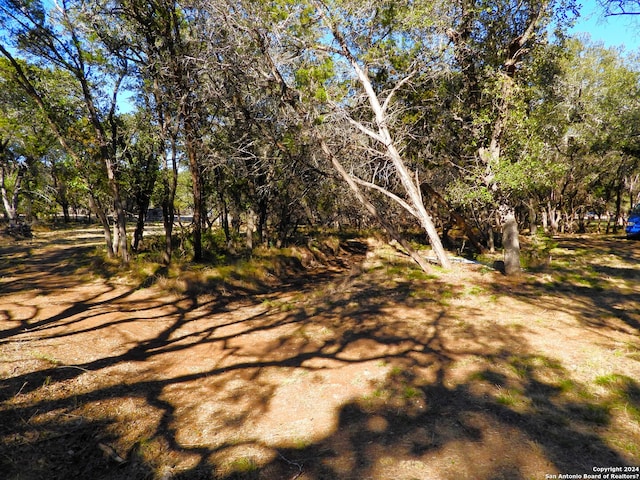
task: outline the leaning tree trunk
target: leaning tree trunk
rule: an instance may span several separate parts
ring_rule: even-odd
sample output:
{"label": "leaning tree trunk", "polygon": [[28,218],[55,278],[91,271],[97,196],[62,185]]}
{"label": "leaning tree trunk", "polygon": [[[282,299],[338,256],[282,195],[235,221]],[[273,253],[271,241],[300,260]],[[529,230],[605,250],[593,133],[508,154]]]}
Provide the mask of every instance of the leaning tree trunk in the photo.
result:
{"label": "leaning tree trunk", "polygon": [[[320,1],[315,3],[327,23],[332,29],[334,37],[340,44],[344,57],[349,61],[357,75],[360,83],[364,89],[374,114],[378,131],[373,131],[353,119],[349,119],[352,124],[366,135],[384,147],[398,174],[409,198],[409,203],[385,191],[383,193],[392,198],[410,213],[417,217],[427,234],[438,262],[442,267],[449,268],[451,264],[449,259],[445,252],[433,222],[424,205],[418,182],[414,183],[413,179],[392,141],[389,129],[387,125],[388,121],[385,111],[392,97],[391,95],[381,104],[367,74],[359,65],[355,57],[349,49],[349,45],[341,34],[322,12],[324,8]],[[393,237],[405,248],[410,255],[424,270],[428,270],[429,265],[399,234],[392,225],[379,215],[375,206],[371,204],[360,190],[355,178],[351,177],[342,167],[325,142],[320,136],[316,128],[313,129],[325,154],[331,161],[334,167],[347,183],[358,199],[388,232]],[[284,99],[304,118],[308,116],[297,95],[289,95],[290,89],[275,63],[268,53],[268,41],[258,32],[258,40],[262,46],[265,57],[269,62],[274,77],[281,87]],[[366,185],[373,188],[381,189],[377,186]]]}
{"label": "leaning tree trunk", "polygon": [[113,243],[113,240],[109,223],[107,216],[99,201],[95,198],[90,191],[88,197],[90,209],[93,210],[100,222],[103,228],[103,232],[105,240],[107,255],[109,258],[113,258],[115,255]]}
{"label": "leaning tree trunk", "polygon": [[377,131],[372,130],[352,119],[351,123],[363,133],[382,145],[388,157],[391,161],[407,195],[410,212],[415,216],[426,233],[438,263],[445,268],[450,268],[451,263],[446,253],[431,216],[427,211],[423,201],[419,186],[414,180],[409,170],[405,164],[393,140],[388,126],[389,120],[386,110],[391,99],[391,93],[382,105],[367,73],[359,64],[356,58],[350,50],[347,41],[334,25],[332,29],[334,36],[339,43],[345,57],[350,63],[356,74],[361,85],[365,92],[374,115]]}

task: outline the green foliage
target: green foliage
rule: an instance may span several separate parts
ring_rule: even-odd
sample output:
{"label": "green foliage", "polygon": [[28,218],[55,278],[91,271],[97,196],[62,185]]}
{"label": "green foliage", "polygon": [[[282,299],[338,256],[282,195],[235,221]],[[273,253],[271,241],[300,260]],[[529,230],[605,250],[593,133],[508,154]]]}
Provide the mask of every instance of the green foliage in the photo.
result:
{"label": "green foliage", "polygon": [[310,96],[321,103],[326,102],[329,98],[327,88],[327,84],[335,75],[335,66],[332,57],[327,57],[317,65],[312,65],[305,67],[301,67],[295,72],[296,88],[303,90]]}
{"label": "green foliage", "polygon": [[[494,219],[497,205],[576,208],[611,205],[614,190],[638,175],[640,99],[638,58],[562,34],[576,14],[576,2],[438,1],[274,0],[145,5],[127,0],[117,10],[103,11],[99,5],[70,1],[63,10],[48,10],[39,2],[22,3],[23,10],[6,1],[0,8],[12,35],[3,38],[44,102],[39,106],[26,94],[7,60],[0,63],[0,139],[11,139],[7,187],[16,181],[16,158],[35,158],[24,199],[41,211],[53,211],[57,204],[85,205],[88,192],[107,210],[113,209],[113,182],[109,181],[105,160],[114,161],[116,182],[129,211],[141,210],[151,190],[156,207],[165,199],[172,170],[160,168],[165,155],[174,147],[180,175],[174,207],[185,215],[198,206],[227,227],[224,240],[240,243],[250,218],[261,243],[288,242],[302,224],[367,226],[367,220],[344,187],[337,185],[317,144],[315,133],[322,132],[350,172],[400,195],[403,191],[381,146],[350,123],[349,118],[374,131],[377,126],[351,63],[355,61],[368,74],[376,95],[385,106],[384,120],[415,177],[447,198],[433,213],[447,223],[451,206],[482,233]],[[110,110],[116,85],[130,90],[136,112],[126,116]],[[531,26],[533,32],[512,65],[513,48]],[[52,121],[67,146],[66,156],[56,147]],[[71,49],[53,50],[52,34]],[[201,198],[193,199],[193,179],[203,187]],[[26,20],[21,24],[11,21],[10,13]],[[378,206],[384,197],[369,191]],[[401,224],[409,217],[392,214]],[[482,156],[494,146],[490,161]]]}

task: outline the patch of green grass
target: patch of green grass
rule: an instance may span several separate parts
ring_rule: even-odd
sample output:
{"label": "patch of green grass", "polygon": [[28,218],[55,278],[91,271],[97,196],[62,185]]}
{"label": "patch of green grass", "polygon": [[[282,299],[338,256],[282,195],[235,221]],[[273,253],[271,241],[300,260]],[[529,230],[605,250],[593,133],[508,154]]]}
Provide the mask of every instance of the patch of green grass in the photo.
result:
{"label": "patch of green grass", "polygon": [[611,373],[613,374],[602,375],[597,377],[594,381],[597,385],[608,387],[614,387],[618,385],[626,383],[631,380],[630,378],[622,375]]}
{"label": "patch of green grass", "polygon": [[412,268],[405,274],[405,278],[416,281],[425,281],[439,279],[438,275],[431,273],[424,272],[423,270]]}
{"label": "patch of green grass", "polygon": [[577,386],[575,382],[573,380],[569,379],[563,379],[557,383],[557,386],[561,393],[568,393],[576,390]]}
{"label": "patch of green grass", "polygon": [[451,288],[447,286],[441,291],[437,294],[436,298],[438,302],[441,306],[446,307],[450,305],[450,300],[458,297]]}
{"label": "patch of green grass", "polygon": [[508,358],[508,365],[518,377],[523,379],[532,377],[535,371],[546,370],[547,373],[554,372],[558,374],[562,373],[564,369],[558,360],[544,356],[538,355],[530,355],[526,356],[512,356]]}
{"label": "patch of green grass", "polygon": [[498,403],[505,406],[514,406],[519,403],[518,394],[519,393],[512,389],[505,389],[498,386],[498,392],[495,398]]}
{"label": "patch of green grass", "polygon": [[230,469],[236,472],[241,473],[248,473],[258,471],[259,467],[255,460],[249,457],[241,457],[231,461],[229,465]]}
{"label": "patch of green grass", "polygon": [[594,423],[600,425],[605,425],[610,422],[611,414],[611,408],[607,403],[595,404],[590,403],[590,404],[573,405],[568,408],[574,415],[579,417],[582,420],[590,423]]}
{"label": "patch of green grass", "polygon": [[425,288],[414,288],[408,293],[409,298],[414,299],[418,301],[433,301],[434,297],[432,292]]}
{"label": "patch of green grass", "polygon": [[[484,370],[482,371],[475,372],[468,376],[468,381],[477,381],[490,383],[498,385],[504,384],[506,378],[502,374],[488,370]],[[499,381],[494,381],[499,378]]]}
{"label": "patch of green grass", "polygon": [[377,388],[369,395],[373,398],[384,398],[388,393],[385,389],[381,388]]}
{"label": "patch of green grass", "polygon": [[58,366],[63,364],[63,362],[51,356],[51,355],[38,352],[33,352],[35,353],[32,353],[33,358],[47,362],[54,366]]}
{"label": "patch of green grass", "polygon": [[293,440],[293,445],[295,449],[302,450],[307,448],[311,446],[312,442],[308,439],[301,438],[297,438]]}
{"label": "patch of green grass", "polygon": [[627,376],[613,373],[596,377],[594,383],[603,387],[609,392],[608,402],[611,406],[624,411],[636,421],[640,421],[640,387],[636,381]]}
{"label": "patch of green grass", "polygon": [[494,269],[488,266],[484,265],[479,269],[480,274],[484,275],[488,273],[490,273],[494,271]]}
{"label": "patch of green grass", "polygon": [[386,274],[389,276],[395,276],[404,277],[407,273],[408,267],[405,265],[389,265],[386,269]]}
{"label": "patch of green grass", "polygon": [[410,386],[405,386],[403,390],[403,398],[407,400],[420,397],[422,393],[420,389]]}
{"label": "patch of green grass", "polygon": [[269,299],[266,299],[260,304],[264,307],[268,309],[274,309],[279,307],[280,302]]}
{"label": "patch of green grass", "polygon": [[385,388],[379,387],[369,394],[362,396],[359,402],[363,409],[367,411],[372,411],[377,408],[387,400],[390,396],[391,392]]}
{"label": "patch of green grass", "polygon": [[465,294],[471,296],[475,296],[480,295],[485,293],[487,291],[483,288],[478,286],[471,286],[466,289]]}
{"label": "patch of green grass", "polygon": [[513,358],[509,359],[509,366],[513,371],[519,378],[524,379],[530,377],[532,369],[532,365],[531,365],[525,360],[521,358],[517,357],[518,358]]}
{"label": "patch of green grass", "polygon": [[619,439],[615,438],[611,439],[611,443],[615,446],[625,451],[630,455],[636,458],[640,456],[640,445],[633,441],[624,439]]}

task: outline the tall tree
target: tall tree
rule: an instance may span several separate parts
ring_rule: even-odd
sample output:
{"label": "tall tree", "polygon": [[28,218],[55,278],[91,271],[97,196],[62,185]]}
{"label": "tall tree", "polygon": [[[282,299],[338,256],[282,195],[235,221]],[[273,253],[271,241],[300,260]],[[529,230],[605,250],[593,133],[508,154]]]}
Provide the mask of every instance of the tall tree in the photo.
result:
{"label": "tall tree", "polygon": [[[419,51],[412,45],[405,54],[405,43],[410,44],[418,38],[406,36],[402,30],[394,33],[393,24],[407,14],[409,8],[416,8],[416,5],[403,5],[398,2],[389,5],[363,4],[358,1],[358,5],[339,2],[313,1],[327,30],[334,39],[327,47],[330,52],[341,56],[347,61],[365,95],[373,118],[371,121],[349,117],[348,121],[359,131],[371,139],[391,162],[406,195],[406,200],[388,194],[416,218],[426,233],[439,264],[447,269],[451,264],[444,250],[433,220],[424,203],[419,182],[410,171],[400,152],[400,142],[395,138],[390,125],[393,119],[389,109],[394,99],[395,92],[411,81],[416,69],[422,67],[416,63]],[[383,92],[376,91],[369,72],[371,68],[379,68],[388,53],[388,43],[392,43],[391,54],[395,56],[395,60],[407,60],[405,55],[413,56],[413,61],[405,65],[405,71],[401,72],[395,85],[390,90]],[[358,181],[358,183],[380,190],[369,182]],[[400,67],[401,63],[397,61],[388,67]],[[395,35],[399,39],[394,42]]]}
{"label": "tall tree", "polygon": [[[224,35],[206,28],[213,24],[199,3],[182,4],[172,0],[162,0],[155,2],[146,2],[135,0],[120,0],[116,11],[119,19],[137,37],[141,64],[140,71],[152,94],[157,121],[160,126],[166,151],[175,147],[180,147],[190,169],[193,200],[193,234],[194,260],[198,261],[203,258],[202,243],[202,231],[206,218],[204,183],[205,178],[204,165],[207,149],[204,141],[211,116],[208,109],[217,107],[218,103],[207,88],[212,83],[205,80],[216,78],[216,72],[224,68],[222,61],[215,61],[216,54],[221,54],[229,48],[224,42]],[[163,176],[167,201],[171,200],[175,193],[177,166],[176,161],[178,157],[174,156],[172,160],[166,159],[165,165],[172,164],[173,172]],[[165,217],[165,228],[170,229],[172,211],[163,207],[167,213]],[[213,52],[206,49],[213,44]]]}
{"label": "tall tree", "polygon": [[[460,0],[449,4],[451,27],[447,30],[460,76],[462,91],[458,104],[461,112],[457,117],[460,124],[459,134],[471,148],[462,149],[456,162],[464,176],[459,178],[468,188],[470,179],[476,199],[485,204],[486,211],[482,222],[491,246],[493,218],[498,217],[503,225],[515,226],[515,205],[510,197],[506,172],[515,171],[507,166],[520,161],[517,150],[508,147],[518,129],[525,108],[527,78],[523,73],[523,65],[527,65],[548,42],[548,31],[554,23],[559,37],[575,11],[573,2],[557,2],[546,0],[478,2],[474,0]],[[513,271],[519,270],[516,255],[506,255],[504,260],[513,259]],[[527,134],[522,129],[520,135]]]}
{"label": "tall tree", "polygon": [[[21,85],[13,78],[11,65],[6,59],[0,58],[0,187],[5,211],[12,223],[16,220],[19,201],[22,195],[29,203],[27,211],[29,215],[37,213],[32,210],[33,203],[46,203],[47,188],[42,182],[46,159],[56,157],[55,141],[37,106],[29,96],[25,95]],[[40,71],[41,77],[46,77],[46,72]]]}
{"label": "tall tree", "polygon": [[127,72],[127,62],[107,62],[108,51],[100,46],[92,35],[92,12],[87,3],[68,0],[53,4],[50,10],[41,2],[23,2],[19,0],[1,0],[0,5],[1,29],[3,33],[0,45],[0,53],[8,59],[14,70],[15,78],[38,105],[61,145],[80,165],[83,161],[81,155],[67,140],[64,119],[60,118],[53,107],[55,101],[25,66],[15,55],[22,52],[30,60],[45,69],[57,69],[67,73],[74,83],[74,92],[83,102],[82,116],[91,127],[99,157],[104,166],[116,220],[114,245],[106,223],[105,238],[109,254],[117,253],[126,263],[129,259],[126,232],[126,218],[117,176],[117,161],[115,157],[113,122],[121,83]]}
{"label": "tall tree", "polygon": [[[425,206],[415,174],[411,172],[401,154],[402,142],[394,132],[396,118],[395,92],[408,86],[423,57],[415,63],[410,60],[412,54],[420,52],[421,41],[416,28],[412,37],[408,35],[408,25],[402,18],[418,18],[409,14],[414,3],[396,2],[380,6],[377,2],[329,2],[312,1],[292,3],[283,2],[265,7],[261,25],[263,52],[269,58],[270,68],[266,71],[273,80],[281,84],[282,96],[297,112],[306,125],[308,137],[321,145],[323,151],[370,213],[382,217],[362,192],[363,187],[396,203],[417,218],[431,243],[439,264],[446,266],[450,265],[431,216]],[[333,140],[344,137],[345,125],[352,141],[344,144],[352,157],[359,156],[361,165],[377,163],[380,171],[393,171],[400,189],[397,194],[374,182],[361,179],[352,171],[341,167],[337,157],[345,156],[345,151],[338,152]],[[370,72],[384,68],[390,71],[400,70],[394,75],[395,85],[386,84],[380,89],[372,80]]]}
{"label": "tall tree", "polygon": [[623,55],[621,51],[590,43],[588,38],[572,39],[567,44],[566,54],[558,64],[559,69],[554,81],[545,86],[545,94],[552,98],[542,97],[540,105],[548,102],[553,105],[544,109],[547,116],[541,123],[556,131],[555,150],[560,156],[558,160],[567,170],[558,189],[557,200],[565,205],[572,204],[583,206],[606,204],[613,199],[613,217],[621,219],[622,196],[625,187],[637,172],[640,149],[640,132],[637,121],[640,115],[640,67],[636,58]]}

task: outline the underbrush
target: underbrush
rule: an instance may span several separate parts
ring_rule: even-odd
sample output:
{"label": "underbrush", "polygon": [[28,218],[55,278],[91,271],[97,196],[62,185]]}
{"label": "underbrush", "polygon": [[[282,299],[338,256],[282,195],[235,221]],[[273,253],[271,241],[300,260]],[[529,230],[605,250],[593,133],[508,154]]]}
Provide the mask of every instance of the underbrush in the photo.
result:
{"label": "underbrush", "polygon": [[340,256],[366,252],[366,245],[359,239],[346,234],[338,235],[326,234],[309,237],[295,245],[281,248],[262,246],[252,249],[237,250],[223,246],[224,236],[210,234],[204,242],[207,246],[201,262],[192,262],[180,251],[176,252],[170,265],[162,265],[161,259],[164,242],[160,236],[150,236],[145,239],[145,248],[125,267],[116,260],[103,258],[99,255],[93,258],[92,269],[104,276],[118,275],[141,288],[157,285],[173,293],[195,295],[223,292],[232,289],[247,293],[251,292],[258,293],[294,277],[299,277],[308,269],[326,268],[341,263]]}

